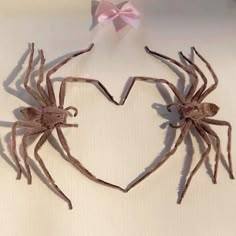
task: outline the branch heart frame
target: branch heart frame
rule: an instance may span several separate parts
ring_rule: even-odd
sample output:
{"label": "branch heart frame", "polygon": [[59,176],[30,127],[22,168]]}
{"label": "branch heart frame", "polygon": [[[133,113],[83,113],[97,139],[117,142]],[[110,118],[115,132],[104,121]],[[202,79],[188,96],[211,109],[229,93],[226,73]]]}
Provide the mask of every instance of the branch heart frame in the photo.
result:
{"label": "branch heart frame", "polygon": [[[32,70],[34,51],[34,45],[32,42],[30,53],[28,66],[24,78],[24,85],[26,90],[38,103],[39,107],[28,107],[21,110],[25,120],[19,120],[14,123],[12,127],[12,135],[11,150],[17,171],[17,179],[20,179],[22,172],[16,150],[16,129],[18,126],[25,129],[25,133],[22,140],[23,148],[22,154],[24,162],[28,184],[31,184],[31,176],[30,167],[28,160],[26,139],[28,136],[42,134],[34,150],[35,157],[49,183],[54,189],[58,195],[68,203],[69,209],[73,208],[70,200],[55,183],[38,152],[41,147],[51,134],[53,129],[56,129],[62,147],[66,153],[70,163],[84,175],[91,180],[99,184],[116,189],[126,193],[140,183],[167,161],[176,151],[178,147],[183,141],[193,125],[207,146],[199,161],[192,171],[191,171],[177,202],[180,204],[188,188],[193,177],[204,161],[207,157],[211,149],[211,144],[209,136],[215,137],[217,143],[215,161],[214,172],[212,178],[213,183],[216,183],[218,170],[219,159],[221,154],[220,145],[220,139],[214,130],[209,127],[209,125],[218,125],[228,127],[228,142],[227,146],[228,158],[228,171],[230,179],[234,179],[231,157],[231,136],[232,128],[229,122],[225,121],[212,119],[211,117],[215,116],[219,109],[218,106],[212,103],[202,102],[209,94],[215,90],[218,84],[218,79],[210,64],[206,60],[193,46],[192,51],[199,57],[209,70],[214,80],[214,84],[207,88],[207,78],[198,66],[181,52],[182,57],[188,65],[188,67],[171,58],[153,51],[146,47],[146,51],[153,56],[162,58],[171,62],[189,74],[193,76],[194,80],[186,96],[183,96],[175,85],[164,79],[160,79],[140,76],[132,78],[122,95],[121,101],[117,102],[102,83],[98,80],[78,77],[67,77],[62,80],[59,93],[59,105],[57,105],[55,95],[50,77],[55,72],[73,58],[88,52],[93,48],[94,44],[92,44],[86,49],[76,52],[62,60],[54,66],[50,68],[46,75],[46,90],[41,85],[44,79],[44,70],[45,58],[42,50],[39,51],[39,58],[40,62],[39,77],[37,83],[37,89],[31,88],[28,84]],[[66,119],[71,109],[76,117],[78,112],[77,108],[70,106],[64,108],[64,102],[67,82],[79,82],[92,83],[114,104],[118,106],[124,105],[126,100],[136,81],[141,81],[164,84],[175,94],[177,101],[167,105],[167,110],[170,111],[172,106],[176,106],[183,123],[177,124],[169,123],[172,128],[182,130],[173,148],[163,156],[159,162],[148,168],[146,172],[128,185],[125,189],[113,184],[98,178],[82,165],[82,163],[71,155],[70,150],[65,137],[62,132],[61,127],[77,127],[77,124],[68,124]],[[197,72],[203,81],[203,85],[197,90],[198,78]]]}

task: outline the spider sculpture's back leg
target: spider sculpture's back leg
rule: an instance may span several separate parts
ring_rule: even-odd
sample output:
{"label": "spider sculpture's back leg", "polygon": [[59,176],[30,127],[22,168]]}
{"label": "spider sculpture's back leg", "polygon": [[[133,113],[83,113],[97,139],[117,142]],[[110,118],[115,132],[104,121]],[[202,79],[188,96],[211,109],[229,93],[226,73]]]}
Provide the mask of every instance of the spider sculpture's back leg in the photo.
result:
{"label": "spider sculpture's back leg", "polygon": [[181,133],[176,142],[173,148],[166,154],[162,158],[159,162],[150,168],[150,170],[142,175],[142,177],[138,179],[131,184],[126,188],[126,192],[128,192],[130,190],[145,179],[146,178],[155,171],[169,159],[169,157],[173,155],[176,151],[178,147],[183,141],[186,135],[189,131],[191,125],[191,121],[189,120],[188,120],[183,128],[182,127]]}
{"label": "spider sculpture's back leg", "polygon": [[169,57],[156,52],[152,51],[146,46],[145,48],[148,53],[152,55],[160,57],[165,59],[168,60],[182,69],[187,73],[192,75],[194,79],[191,87],[186,96],[186,100],[189,100],[191,98],[195,91],[197,87],[198,81],[198,77],[194,70],[191,68],[184,65],[177,61],[172,58]]}
{"label": "spider sculpture's back leg", "polygon": [[68,57],[63,60],[48,71],[46,77],[46,81],[48,92],[49,98],[52,103],[52,104],[56,104],[55,94],[53,88],[52,83],[50,79],[50,76],[54,73],[60,68],[73,58],[84,53],[88,52],[93,48],[94,44],[91,44],[87,49],[81,50],[77,52],[74,53]]}
{"label": "spider sculpture's back leg", "polygon": [[28,161],[27,144],[27,138],[30,136],[34,135],[39,134],[45,131],[45,128],[40,127],[37,127],[33,128],[23,135],[22,142],[22,154],[24,162],[27,175],[27,179],[29,185],[30,184],[32,183],[32,178],[30,168]]}
{"label": "spider sculpture's back leg", "polygon": [[230,123],[226,121],[217,120],[208,118],[204,118],[206,119],[203,119],[203,121],[209,124],[221,126],[227,126],[228,128],[228,140],[227,145],[228,159],[229,171],[229,175],[231,179],[234,179],[233,171],[232,167],[231,152],[231,145],[232,127]]}
{"label": "spider sculpture's back leg", "polygon": [[183,190],[177,202],[179,204],[180,204],[183,198],[186,193],[187,190],[194,175],[198,170],[202,164],[205,160],[209,153],[211,149],[211,144],[209,139],[203,128],[200,127],[202,126],[196,125],[196,128],[199,133],[203,139],[206,143],[207,144],[207,148],[203,154],[202,155],[200,160],[195,167],[191,172],[187,180]]}
{"label": "spider sculpture's back leg", "polygon": [[220,140],[218,136],[215,131],[210,128],[210,127],[206,125],[205,125],[202,121],[201,126],[209,135],[213,136],[216,140],[216,149],[215,164],[214,168],[213,183],[216,184],[217,182],[217,178],[218,166],[220,158],[221,153],[220,146]]}
{"label": "spider sculpture's back leg", "polygon": [[40,60],[39,77],[38,81],[37,82],[37,88],[39,93],[43,99],[46,105],[51,105],[50,102],[50,101],[46,92],[42,86],[41,85],[42,81],[43,83],[44,75],[44,69],[45,59],[44,55],[43,50],[40,50],[39,52]]}
{"label": "spider sculpture's back leg", "polygon": [[193,49],[200,59],[204,62],[211,74],[214,80],[214,84],[212,85],[201,94],[198,100],[198,102],[200,102],[214,90],[215,90],[218,84],[218,79],[214,71],[211,66],[206,60],[196,49],[196,48],[193,47]]}
{"label": "spider sculpture's back leg", "polygon": [[16,142],[16,132],[17,126],[22,127],[35,128],[35,124],[31,123],[33,122],[21,121],[16,121],[12,126],[12,130],[11,135],[12,133],[11,146],[11,150],[17,170],[17,179],[20,179],[21,177],[22,170],[20,165],[18,155],[17,157]]}
{"label": "spider sculpture's back leg", "polygon": [[15,178],[20,179],[21,177],[22,169],[21,169],[18,157],[16,151],[16,129],[17,123],[14,123],[12,127],[12,134],[11,145],[11,149],[15,164],[16,164],[17,172],[17,177]]}
{"label": "spider sculpture's back leg", "polygon": [[83,174],[91,180],[102,185],[107,186],[112,188],[117,189],[123,192],[125,191],[124,189],[118,186],[107,182],[100,179],[99,179],[90,172],[75,158],[71,155],[68,145],[60,127],[58,127],[56,128],[59,139],[62,146],[66,153],[68,158],[69,158],[70,163],[76,168]]}
{"label": "spider sculpture's back leg", "polygon": [[53,187],[60,197],[66,201],[68,203],[69,209],[72,209],[72,205],[70,200],[61,190],[55,183],[55,182],[47,169],[43,161],[39,155],[38,152],[41,147],[50,135],[52,131],[53,130],[47,130],[41,137],[37,144],[36,144],[34,152],[36,160],[37,160],[43,171],[49,182]]}
{"label": "spider sculpture's back leg", "polygon": [[34,53],[34,45],[32,42],[31,47],[31,52],[30,54],[28,66],[24,77],[24,86],[27,92],[33,97],[34,97],[37,102],[42,106],[46,105],[45,104],[43,100],[35,90],[28,86],[29,78],[30,78],[30,74],[32,70],[32,66]]}

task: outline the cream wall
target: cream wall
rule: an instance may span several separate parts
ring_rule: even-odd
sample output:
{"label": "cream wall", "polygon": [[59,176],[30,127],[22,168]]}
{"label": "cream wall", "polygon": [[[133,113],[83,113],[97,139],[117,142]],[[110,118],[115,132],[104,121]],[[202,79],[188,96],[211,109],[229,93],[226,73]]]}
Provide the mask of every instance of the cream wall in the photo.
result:
{"label": "cream wall", "polygon": [[[143,46],[148,45],[154,50],[178,59],[178,51],[183,50],[184,54],[190,55],[190,47],[194,45],[211,63],[219,78],[219,86],[215,92],[210,95],[207,101],[217,103],[221,108],[216,118],[228,120],[234,127],[236,112],[235,106],[236,50],[236,0],[206,0],[190,1],[184,0],[134,1],[143,14],[140,28],[136,31],[128,28],[117,34],[111,24],[88,31],[91,23],[90,8],[90,1],[59,0],[45,1],[14,0],[10,1],[2,0],[0,4],[0,65],[2,82],[10,84],[10,88],[15,89],[16,82],[20,79],[28,63],[24,56],[29,42],[35,42],[36,49],[43,48],[49,65],[56,64],[54,60],[78,49],[87,47],[92,41],[96,44],[92,52],[75,59],[55,74],[55,78],[71,75],[76,76],[86,76],[101,80],[118,101],[128,78],[135,75],[142,75],[168,78],[174,85],[178,83],[179,77],[162,62],[145,53]],[[166,164],[128,194],[124,194],[95,184],[83,176],[61,157],[60,153],[48,141],[43,147],[40,152],[56,182],[72,201],[74,209],[69,211],[66,204],[51,191],[33,170],[33,185],[28,186],[24,177],[20,182],[15,180],[16,173],[9,163],[10,158],[7,148],[5,137],[10,131],[11,122],[16,120],[15,114],[20,118],[19,111],[13,112],[17,108],[27,105],[32,99],[21,91],[14,92],[16,96],[10,93],[11,89],[0,86],[0,100],[1,112],[0,131],[2,147],[0,163],[0,184],[1,188],[0,205],[0,234],[6,236],[40,236],[63,235],[78,236],[154,236],[158,235],[169,236],[175,235],[236,236],[236,182],[229,179],[226,171],[220,162],[218,181],[218,185],[213,185],[204,164],[195,176],[181,206],[176,204],[179,186],[183,179],[182,172],[184,162],[188,162],[193,152],[193,166],[200,157],[199,145],[194,136],[182,144],[176,153]],[[159,113],[153,108],[157,102],[164,106],[167,94],[163,97],[155,85],[138,82],[135,86],[124,107],[115,107],[104,98],[93,86],[82,84],[67,85],[66,105],[73,105],[79,108],[79,116],[69,121],[79,124],[79,128],[63,129],[73,154],[92,172],[103,179],[125,187],[151,163],[165,148],[165,138],[169,147],[175,133],[170,130],[166,138],[167,128],[161,129],[162,124],[173,118],[163,107]],[[222,141],[222,152],[226,155],[226,128],[215,128]],[[232,158],[235,167],[235,133],[233,129]],[[189,80],[187,75],[179,72],[182,84],[184,76],[186,86]],[[196,59],[208,76],[210,85],[212,79],[202,63]],[[34,143],[29,146],[29,155],[33,158]],[[212,166],[214,162],[214,150],[209,157]],[[54,86],[57,93],[60,83],[55,81]]]}

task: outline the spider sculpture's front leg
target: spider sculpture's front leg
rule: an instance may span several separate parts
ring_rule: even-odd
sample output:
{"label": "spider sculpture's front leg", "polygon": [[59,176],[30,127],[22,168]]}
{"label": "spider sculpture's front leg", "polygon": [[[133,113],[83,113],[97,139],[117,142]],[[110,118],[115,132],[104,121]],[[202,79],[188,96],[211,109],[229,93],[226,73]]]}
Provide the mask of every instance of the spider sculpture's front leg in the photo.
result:
{"label": "spider sculpture's front leg", "polygon": [[130,79],[130,82],[126,88],[126,89],[122,95],[121,100],[120,99],[119,105],[124,105],[125,102],[130,92],[136,81],[143,81],[153,83],[163,83],[167,85],[172,91],[175,95],[181,104],[184,104],[186,102],[184,97],[183,97],[179,91],[176,87],[175,85],[174,85],[170,82],[164,79],[158,79],[149,77],[145,77],[142,76],[138,77],[134,77]]}
{"label": "spider sculpture's front leg", "polygon": [[[199,97],[206,88],[207,84],[207,79],[206,77],[200,68],[183,54],[181,51],[180,54],[185,60],[186,61],[196,70],[201,77],[203,81],[203,85],[195,92],[195,95],[193,92],[191,98],[190,96],[191,101],[197,101]],[[193,52],[195,52],[193,48],[192,47]]]}
{"label": "spider sculpture's front leg", "polygon": [[79,77],[67,77],[63,79],[60,87],[59,98],[59,107],[63,107],[64,105],[66,85],[66,83],[71,82],[81,82],[90,83],[96,86],[98,89],[100,91],[112,102],[116,105],[119,105],[117,101],[115,101],[113,97],[108,91],[106,88],[100,81],[92,79],[85,78]]}
{"label": "spider sculpture's front leg", "polygon": [[210,64],[196,49],[196,48],[193,47],[193,48],[195,52],[199,57],[205,64],[210,72],[214,80],[214,84],[212,85],[207,89],[200,95],[198,100],[196,101],[201,102],[209,95],[209,94],[217,88],[218,83],[218,79],[216,74]]}

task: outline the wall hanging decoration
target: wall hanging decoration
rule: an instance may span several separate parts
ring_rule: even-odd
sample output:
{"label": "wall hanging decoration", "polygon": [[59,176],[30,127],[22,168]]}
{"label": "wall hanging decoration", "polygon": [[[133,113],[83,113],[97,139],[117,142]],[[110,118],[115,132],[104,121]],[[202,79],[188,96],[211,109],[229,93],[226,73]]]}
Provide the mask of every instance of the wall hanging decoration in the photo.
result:
{"label": "wall hanging decoration", "polygon": [[[190,173],[188,178],[177,202],[180,204],[187,191],[193,177],[206,159],[212,147],[210,138],[216,139],[216,152],[214,169],[212,179],[213,183],[217,183],[217,178],[218,166],[221,154],[220,143],[220,138],[210,126],[211,125],[228,126],[228,142],[227,146],[228,158],[228,170],[230,178],[234,179],[232,167],[231,154],[231,136],[232,128],[230,123],[226,121],[213,119],[220,108],[214,103],[202,102],[206,97],[217,88],[218,83],[218,79],[214,71],[211,66],[201,54],[193,47],[192,50],[202,61],[208,69],[214,80],[213,84],[207,88],[207,78],[200,68],[192,61],[185,56],[182,52],[180,54],[184,61],[189,65],[185,65],[169,57],[153,51],[146,47],[146,51],[153,56],[162,58],[171,62],[193,77],[193,81],[186,95],[182,95],[178,88],[167,80],[147,77],[134,77],[126,87],[122,95],[120,102],[117,102],[102,83],[97,80],[78,77],[65,77],[61,83],[59,93],[59,105],[56,104],[56,99],[51,80],[51,75],[73,58],[89,51],[95,46],[92,44],[86,49],[74,53],[54,66],[44,75],[44,67],[45,61],[43,51],[39,50],[40,61],[39,76],[35,89],[28,85],[33,63],[34,51],[34,45],[32,42],[28,66],[24,78],[24,86],[26,90],[37,102],[39,106],[23,108],[21,112],[25,118],[15,122],[12,127],[12,135],[11,150],[17,169],[17,179],[21,179],[22,169],[18,157],[16,147],[16,132],[17,128],[24,128],[24,134],[22,140],[22,153],[28,184],[31,184],[31,172],[28,160],[27,147],[27,140],[28,136],[41,135],[41,136],[35,147],[34,152],[35,157],[49,183],[58,195],[68,203],[69,209],[73,208],[70,200],[55,183],[38,152],[41,147],[51,134],[54,129],[56,129],[60,143],[67,156],[67,160],[77,169],[91,180],[99,184],[119,190],[125,193],[129,192],[135,186],[140,183],[169,159],[177,150],[192,127],[194,127],[206,145],[207,146],[200,159]],[[65,137],[62,132],[61,128],[68,127],[78,127],[78,124],[68,124],[66,121],[71,109],[76,117],[78,113],[77,107],[71,106],[64,108],[64,102],[66,90],[66,83],[71,82],[79,82],[92,83],[111,102],[117,105],[124,105],[134,84],[137,80],[141,81],[166,84],[176,96],[178,102],[172,103],[167,105],[167,109],[170,113],[173,106],[177,108],[180,119],[180,124],[169,124],[172,128],[182,130],[172,149],[161,158],[159,162],[153,165],[144,173],[138,178],[131,182],[126,189],[100,179],[95,176],[88,170],[75,158],[71,154]],[[203,82],[199,89],[197,89],[199,79],[199,75]],[[41,85],[44,79],[46,76],[46,89]]]}
{"label": "wall hanging decoration", "polygon": [[77,56],[90,51],[93,47],[93,43],[87,49],[79,51],[64,59],[49,70],[46,75],[46,88],[45,90],[41,84],[44,79],[44,66],[45,62],[44,55],[42,50],[39,51],[40,57],[40,62],[39,77],[36,85],[37,89],[32,88],[28,85],[31,72],[32,72],[32,66],[34,54],[34,45],[32,42],[31,47],[31,52],[29,58],[29,63],[24,78],[24,86],[26,90],[37,102],[39,106],[35,107],[28,107],[21,110],[24,119],[15,122],[12,127],[11,151],[17,168],[17,179],[21,179],[22,170],[17,153],[16,142],[16,132],[17,128],[24,128],[24,134],[22,140],[22,153],[28,184],[31,184],[31,172],[28,160],[27,147],[27,140],[28,136],[41,135],[41,136],[34,149],[35,158],[48,181],[58,195],[68,203],[69,209],[72,209],[72,205],[70,200],[55,183],[55,182],[39,154],[39,150],[51,134],[54,129],[56,129],[59,140],[63,149],[67,155],[67,161],[69,162],[84,175],[94,182],[123,191],[123,189],[100,179],[99,179],[90,172],[75,158],[71,154],[65,137],[62,132],[61,128],[74,127],[78,127],[78,124],[69,124],[66,122],[67,118],[71,113],[68,111],[73,111],[73,115],[77,116],[78,112],[77,108],[73,106],[64,107],[65,87],[66,82],[82,82],[91,83],[95,85],[109,100],[113,101],[112,97],[104,86],[99,81],[82,78],[77,78],[69,77],[64,79],[61,84],[59,95],[59,105],[57,105],[55,95],[50,77],[54,73],[71,59]]}

